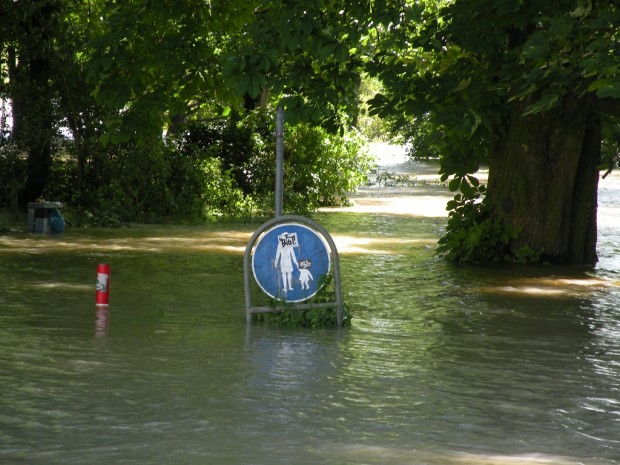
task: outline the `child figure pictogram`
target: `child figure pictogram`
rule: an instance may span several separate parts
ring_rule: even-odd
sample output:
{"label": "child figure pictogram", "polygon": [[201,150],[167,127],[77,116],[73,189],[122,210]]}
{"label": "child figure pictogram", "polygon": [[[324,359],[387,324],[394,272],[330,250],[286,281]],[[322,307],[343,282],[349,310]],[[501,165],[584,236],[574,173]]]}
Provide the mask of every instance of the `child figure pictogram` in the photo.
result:
{"label": "child figure pictogram", "polygon": [[299,280],[301,284],[301,288],[307,290],[310,288],[309,283],[313,278],[312,273],[311,275],[310,269],[312,265],[312,261],[309,259],[303,259],[298,262],[299,276]]}

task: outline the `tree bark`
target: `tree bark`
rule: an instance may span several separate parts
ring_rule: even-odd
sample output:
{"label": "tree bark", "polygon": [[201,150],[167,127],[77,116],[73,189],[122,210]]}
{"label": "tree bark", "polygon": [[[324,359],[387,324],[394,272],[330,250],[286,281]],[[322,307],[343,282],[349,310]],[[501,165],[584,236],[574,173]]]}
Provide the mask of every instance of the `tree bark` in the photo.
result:
{"label": "tree bark", "polygon": [[55,94],[52,85],[53,71],[54,35],[57,31],[53,28],[58,26],[55,16],[61,8],[61,2],[55,1],[33,2],[28,4],[19,24],[18,44],[9,55],[9,73],[13,94],[13,136],[17,142],[28,155],[28,161],[26,182],[19,197],[22,205],[41,196],[48,182],[52,160],[52,142],[56,134],[54,107]]}
{"label": "tree bark", "polygon": [[24,201],[34,201],[42,195],[48,183],[52,161],[52,140],[55,134],[52,99],[51,91],[48,84],[50,63],[44,59],[30,58],[29,63],[29,79],[31,94],[27,101],[28,108],[25,112],[27,116],[29,133],[27,137],[28,149],[28,159],[27,176],[24,195]]}
{"label": "tree bark", "polygon": [[492,207],[492,215],[504,224],[509,224],[522,230],[519,237],[510,244],[510,252],[515,253],[525,246],[542,253],[543,260],[560,264],[594,264],[597,260],[596,249],[598,172],[597,165],[600,158],[601,134],[600,124],[593,102],[586,98],[577,99],[571,96],[566,96],[559,107],[554,110],[526,116],[521,116],[530,101],[515,102],[507,129],[490,158],[487,198]]}

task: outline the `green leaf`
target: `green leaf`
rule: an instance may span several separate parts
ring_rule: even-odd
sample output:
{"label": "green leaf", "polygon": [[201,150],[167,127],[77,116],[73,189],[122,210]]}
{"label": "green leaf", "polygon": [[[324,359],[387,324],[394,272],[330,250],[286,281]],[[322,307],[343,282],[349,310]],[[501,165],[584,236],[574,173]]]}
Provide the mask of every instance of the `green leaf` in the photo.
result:
{"label": "green leaf", "polygon": [[384,95],[378,92],[373,98],[368,100],[369,110],[369,115],[374,116],[378,115],[389,103],[389,99]]}
{"label": "green leaf", "polygon": [[338,42],[334,41],[328,41],[323,43],[322,43],[318,51],[317,55],[320,60],[324,60],[328,58],[333,55],[338,46]]}
{"label": "green leaf", "polygon": [[620,84],[615,86],[609,85],[605,87],[601,87],[597,89],[596,93],[599,98],[611,98],[620,99]]}
{"label": "green leaf", "polygon": [[602,98],[620,98],[620,82],[611,82],[607,79],[598,79],[591,84],[587,89],[591,92],[595,91],[597,97]]}
{"label": "green leaf", "polygon": [[599,89],[608,87],[608,81],[606,78],[602,78],[592,82],[588,87],[588,91],[591,92],[598,91]]}
{"label": "green leaf", "polygon": [[460,185],[460,192],[465,196],[469,198],[473,197],[475,193],[475,191],[471,186],[466,180],[463,180]]}
{"label": "green leaf", "polygon": [[566,36],[570,33],[573,27],[574,21],[565,15],[561,15],[552,17],[548,30],[553,40],[557,40]]}
{"label": "green leaf", "polygon": [[261,89],[261,80],[260,76],[256,74],[251,74],[253,75],[250,75],[249,83],[248,92],[251,98],[256,98],[260,95]]}
{"label": "green leaf", "polygon": [[531,115],[540,113],[546,111],[550,110],[558,105],[561,95],[553,93],[544,94],[543,97],[534,103],[528,106],[524,111],[523,116]]}
{"label": "green leaf", "polygon": [[100,139],[103,146],[106,147],[111,141],[111,133],[107,131],[102,134]]}
{"label": "green leaf", "polygon": [[469,111],[474,117],[474,123],[471,128],[470,132],[470,136],[473,135],[479,126],[482,120],[482,119],[479,114],[470,108]]}
{"label": "green leaf", "polygon": [[342,45],[339,45],[335,50],[335,57],[337,62],[340,63],[345,63],[347,60],[349,55],[348,48]]}
{"label": "green leaf", "polygon": [[471,76],[460,80],[457,86],[453,91],[456,93],[459,93],[466,89],[471,83]]}
{"label": "green leaf", "polygon": [[471,175],[467,175],[467,179],[471,184],[472,186],[477,187],[479,186],[479,181],[476,177]]}

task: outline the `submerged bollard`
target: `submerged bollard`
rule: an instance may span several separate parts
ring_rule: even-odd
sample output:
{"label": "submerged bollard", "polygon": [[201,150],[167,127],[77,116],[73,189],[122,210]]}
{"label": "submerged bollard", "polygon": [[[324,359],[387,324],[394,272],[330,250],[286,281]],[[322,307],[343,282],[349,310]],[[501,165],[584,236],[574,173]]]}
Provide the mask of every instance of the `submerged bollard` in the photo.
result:
{"label": "submerged bollard", "polygon": [[109,293],[110,271],[110,265],[106,264],[98,264],[97,269],[96,296],[96,306],[109,306]]}

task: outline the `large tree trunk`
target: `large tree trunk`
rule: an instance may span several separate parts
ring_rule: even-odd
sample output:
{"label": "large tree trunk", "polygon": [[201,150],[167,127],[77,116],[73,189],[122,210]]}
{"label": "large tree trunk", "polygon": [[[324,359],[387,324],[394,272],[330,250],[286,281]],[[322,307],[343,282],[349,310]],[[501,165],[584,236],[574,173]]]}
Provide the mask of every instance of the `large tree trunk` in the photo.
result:
{"label": "large tree trunk", "polygon": [[52,99],[51,91],[48,84],[49,76],[49,64],[48,60],[31,58],[29,63],[30,69],[30,87],[31,93],[27,101],[28,108],[25,112],[28,122],[27,127],[29,132],[26,137],[28,148],[28,157],[27,176],[23,199],[27,201],[34,201],[42,195],[48,183],[52,161],[52,141],[55,135]]}
{"label": "large tree trunk", "polygon": [[487,197],[493,208],[493,215],[505,224],[509,224],[522,229],[520,236],[509,245],[513,254],[526,245],[541,253],[544,260],[561,264],[591,264],[597,261],[596,251],[598,171],[597,166],[600,157],[601,131],[594,105],[586,98],[578,99],[567,96],[556,110],[526,116],[522,116],[528,101],[515,103],[507,131],[490,158],[488,190]]}
{"label": "large tree trunk", "polygon": [[27,15],[23,15],[20,25],[22,35],[15,50],[9,50],[9,76],[13,92],[13,136],[17,142],[28,155],[28,161],[26,183],[20,194],[20,203],[24,204],[37,199],[43,192],[48,182],[52,160],[52,141],[56,134],[53,100],[55,96],[52,86],[54,41],[54,27],[58,27],[55,17],[61,6],[59,1],[25,3]]}

